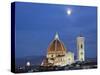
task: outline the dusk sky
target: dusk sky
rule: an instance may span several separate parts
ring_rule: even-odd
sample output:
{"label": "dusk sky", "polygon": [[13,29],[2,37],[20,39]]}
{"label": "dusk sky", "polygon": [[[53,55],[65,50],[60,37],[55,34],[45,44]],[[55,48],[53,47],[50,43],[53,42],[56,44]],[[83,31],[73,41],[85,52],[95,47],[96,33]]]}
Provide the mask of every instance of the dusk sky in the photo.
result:
{"label": "dusk sky", "polygon": [[[80,35],[80,34],[85,37],[85,53],[86,57],[93,58],[95,58],[97,54],[97,8],[95,7],[80,6],[64,5],[46,4],[33,3],[17,2],[15,6],[15,22],[16,28],[15,32],[16,36],[16,44],[15,42],[16,47],[14,48],[16,48],[15,53],[16,51],[16,58],[19,58],[29,56],[34,56],[41,55],[45,56],[47,52],[47,49],[50,43],[54,38],[56,32],[58,32],[60,40],[63,41],[64,44],[67,50],[75,53],[75,57],[77,54],[76,38]],[[71,9],[71,13],[69,16],[67,13],[67,9]]]}

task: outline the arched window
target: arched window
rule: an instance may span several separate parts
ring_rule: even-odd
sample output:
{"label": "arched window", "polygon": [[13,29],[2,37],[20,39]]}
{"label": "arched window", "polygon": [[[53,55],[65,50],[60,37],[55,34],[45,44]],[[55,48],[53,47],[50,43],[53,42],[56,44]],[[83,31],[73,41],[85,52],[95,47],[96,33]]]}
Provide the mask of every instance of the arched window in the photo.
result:
{"label": "arched window", "polygon": [[83,46],[81,43],[81,48],[82,50]]}
{"label": "arched window", "polygon": [[81,55],[83,55],[83,52],[81,52]]}
{"label": "arched window", "polygon": [[83,58],[80,59],[83,61]]}

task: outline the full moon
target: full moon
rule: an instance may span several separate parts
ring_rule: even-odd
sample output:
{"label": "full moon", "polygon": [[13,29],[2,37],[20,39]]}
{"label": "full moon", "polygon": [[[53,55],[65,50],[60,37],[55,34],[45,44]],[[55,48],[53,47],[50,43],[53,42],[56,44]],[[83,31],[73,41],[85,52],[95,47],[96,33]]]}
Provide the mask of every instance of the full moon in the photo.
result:
{"label": "full moon", "polygon": [[72,14],[72,10],[71,9],[67,9],[67,11],[66,11],[68,15],[71,15]]}

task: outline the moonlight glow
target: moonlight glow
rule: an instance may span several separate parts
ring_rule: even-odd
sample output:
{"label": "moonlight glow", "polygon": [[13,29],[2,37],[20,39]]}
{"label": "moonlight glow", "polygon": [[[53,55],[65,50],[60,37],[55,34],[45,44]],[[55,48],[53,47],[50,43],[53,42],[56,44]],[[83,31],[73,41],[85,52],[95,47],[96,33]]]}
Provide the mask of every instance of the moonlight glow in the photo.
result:
{"label": "moonlight glow", "polygon": [[72,10],[71,9],[67,9],[66,13],[67,11],[67,15],[71,15],[72,14]]}

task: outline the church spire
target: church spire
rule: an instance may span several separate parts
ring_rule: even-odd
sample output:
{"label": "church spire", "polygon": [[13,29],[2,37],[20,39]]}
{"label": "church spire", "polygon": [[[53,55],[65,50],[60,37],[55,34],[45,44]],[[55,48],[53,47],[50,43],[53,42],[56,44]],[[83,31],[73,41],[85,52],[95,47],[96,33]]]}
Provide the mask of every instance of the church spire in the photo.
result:
{"label": "church spire", "polygon": [[55,36],[55,40],[58,39],[59,39],[58,33],[56,32]]}

